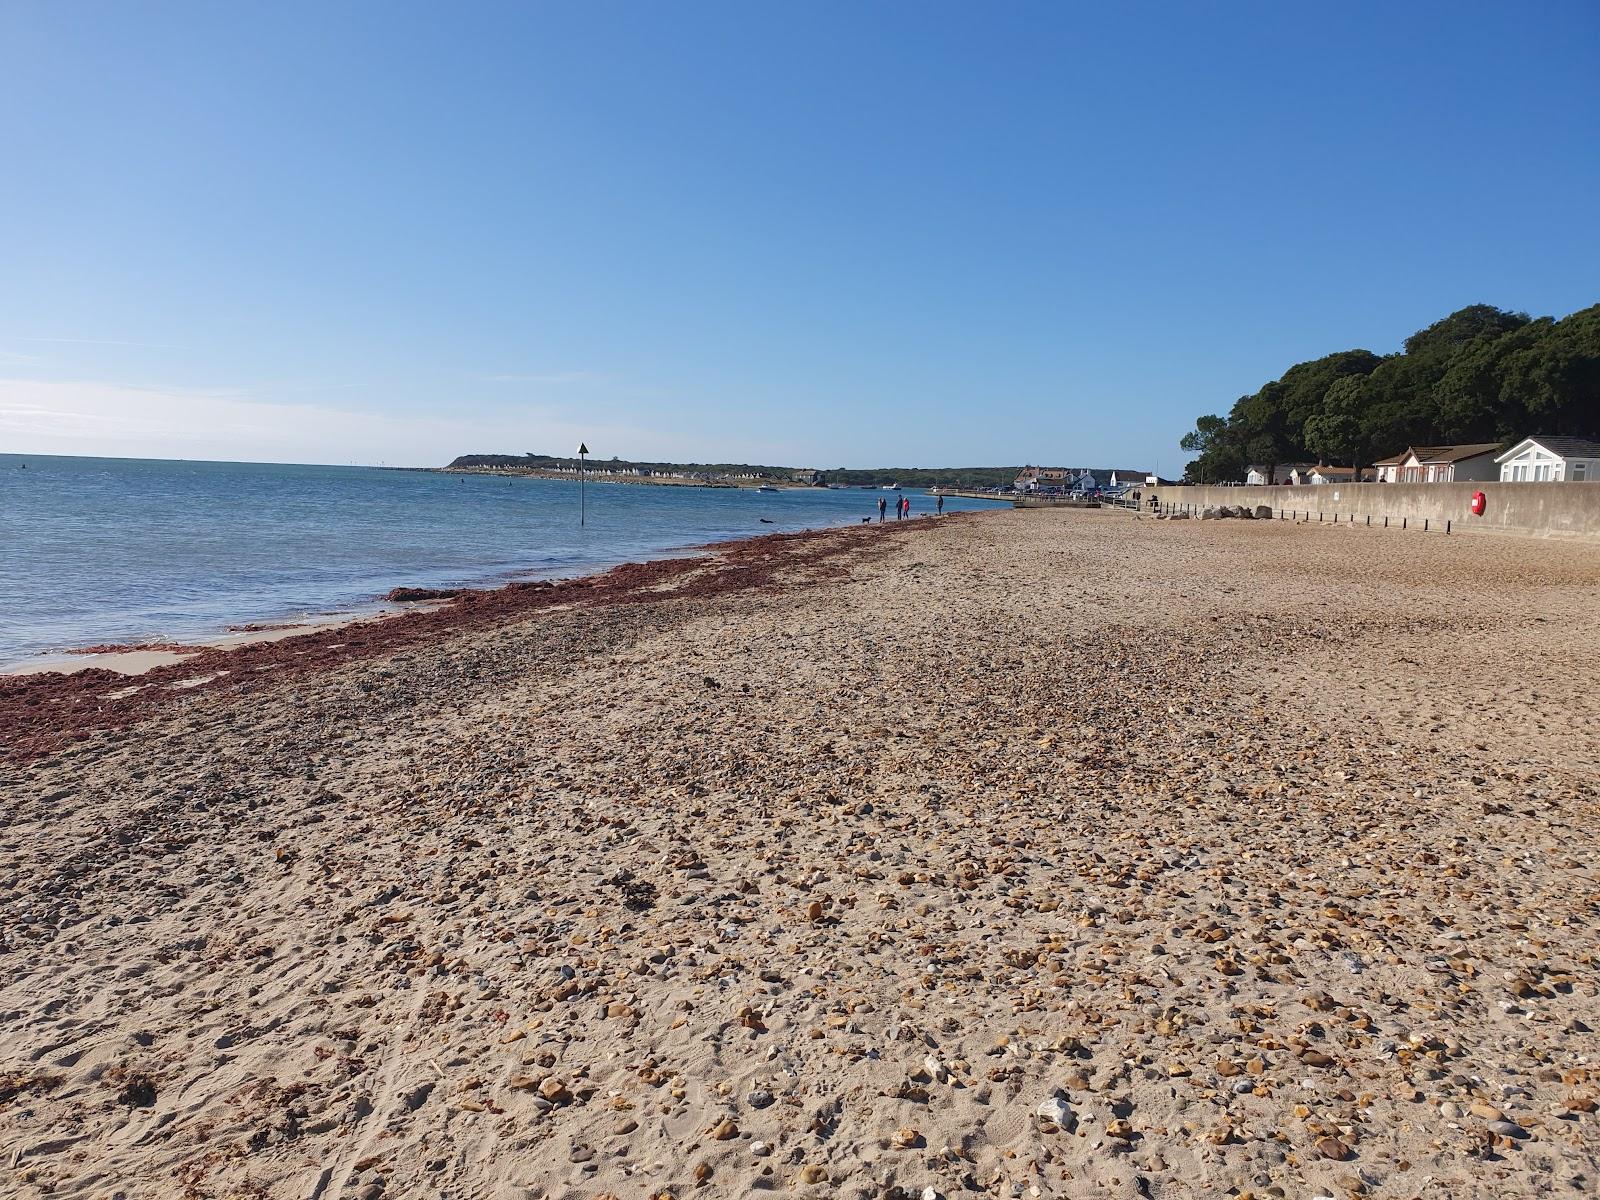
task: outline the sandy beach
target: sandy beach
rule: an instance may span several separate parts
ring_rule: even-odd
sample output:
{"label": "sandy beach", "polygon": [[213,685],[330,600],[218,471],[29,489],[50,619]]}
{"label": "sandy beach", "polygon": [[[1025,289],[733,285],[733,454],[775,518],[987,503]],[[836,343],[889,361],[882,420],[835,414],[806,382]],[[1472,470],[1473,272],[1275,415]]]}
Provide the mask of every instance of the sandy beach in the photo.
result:
{"label": "sandy beach", "polygon": [[578,583],[486,593],[424,612],[169,662],[131,681],[102,672],[0,680],[0,1193],[21,1197],[678,1200],[772,1193],[870,1198],[1508,1197],[1600,1191],[1600,1012],[1595,961],[1600,898],[1600,706],[1591,659],[1600,631],[1600,548],[1574,543],[1254,522],[1164,522],[1108,511],[1001,511],[743,542],[718,556],[631,567]]}

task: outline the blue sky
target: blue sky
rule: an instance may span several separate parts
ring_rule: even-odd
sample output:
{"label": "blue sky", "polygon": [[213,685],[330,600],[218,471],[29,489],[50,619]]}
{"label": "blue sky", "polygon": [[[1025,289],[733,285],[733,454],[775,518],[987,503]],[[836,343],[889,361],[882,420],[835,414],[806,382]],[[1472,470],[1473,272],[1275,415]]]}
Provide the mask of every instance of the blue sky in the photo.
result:
{"label": "blue sky", "polygon": [[0,2],[0,450],[431,465],[467,451],[569,452],[581,437],[601,456],[751,460],[813,466],[1071,462],[1177,470],[1181,433],[1296,361],[1356,345],[1387,353],[1419,327],[1475,301],[1559,316],[1600,299],[1600,8],[1592,3],[1407,5],[946,3],[219,4]]}

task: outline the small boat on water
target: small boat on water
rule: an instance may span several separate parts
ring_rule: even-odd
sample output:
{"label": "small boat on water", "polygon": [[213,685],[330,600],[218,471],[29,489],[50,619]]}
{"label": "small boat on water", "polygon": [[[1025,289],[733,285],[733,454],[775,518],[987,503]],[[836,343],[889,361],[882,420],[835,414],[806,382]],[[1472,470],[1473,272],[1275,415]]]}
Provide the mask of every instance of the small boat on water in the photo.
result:
{"label": "small boat on water", "polygon": [[776,494],[781,490],[771,485],[760,485],[756,490],[761,493],[767,493]]}
{"label": "small boat on water", "polygon": [[901,489],[899,484],[896,482],[889,485],[884,485],[881,490],[896,491],[900,491]]}

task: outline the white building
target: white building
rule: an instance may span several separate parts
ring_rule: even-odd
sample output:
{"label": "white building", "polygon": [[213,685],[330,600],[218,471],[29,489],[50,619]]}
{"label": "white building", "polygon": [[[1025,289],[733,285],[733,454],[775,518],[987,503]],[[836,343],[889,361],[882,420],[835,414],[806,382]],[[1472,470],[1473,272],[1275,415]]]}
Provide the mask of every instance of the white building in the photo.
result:
{"label": "white building", "polygon": [[1502,482],[1522,481],[1579,482],[1600,480],[1600,443],[1580,438],[1536,436],[1527,438],[1495,459]]}
{"label": "white building", "polygon": [[1249,486],[1289,486],[1309,482],[1307,477],[1317,464],[1287,462],[1272,464],[1252,464],[1248,465],[1244,483]]}
{"label": "white building", "polygon": [[1374,465],[1374,477],[1376,482],[1383,483],[1394,483],[1398,481],[1398,474],[1400,465],[1410,454],[1409,449],[1407,452],[1378,460]]}
{"label": "white building", "polygon": [[1244,482],[1248,486],[1302,486],[1311,484],[1342,483],[1355,481],[1358,476],[1354,468],[1329,466],[1310,463],[1280,463],[1276,464],[1248,464]]}
{"label": "white building", "polygon": [[1296,467],[1290,472],[1289,483],[1296,486],[1355,482],[1358,474],[1354,468],[1325,465],[1313,465],[1306,467]]}

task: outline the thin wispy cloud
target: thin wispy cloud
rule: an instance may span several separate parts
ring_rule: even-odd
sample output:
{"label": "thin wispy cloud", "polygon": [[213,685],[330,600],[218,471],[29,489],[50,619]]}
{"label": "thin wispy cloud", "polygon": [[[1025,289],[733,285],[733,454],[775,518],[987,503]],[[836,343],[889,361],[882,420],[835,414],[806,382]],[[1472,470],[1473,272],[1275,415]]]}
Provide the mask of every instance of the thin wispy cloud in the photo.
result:
{"label": "thin wispy cloud", "polygon": [[241,391],[240,395],[265,397],[287,393],[318,393],[367,389],[375,386],[369,382],[332,382],[316,380],[284,380],[265,382]]}
{"label": "thin wispy cloud", "polygon": [[538,373],[498,373],[479,376],[482,381],[494,383],[544,385],[589,385],[607,382],[609,377],[601,373],[581,370]]}
{"label": "thin wispy cloud", "polygon": [[615,454],[677,453],[691,459],[699,449],[685,433],[636,426],[625,421],[576,420],[552,410],[534,408],[512,417],[497,413],[456,412],[449,415],[410,415],[342,409],[323,404],[271,400],[243,391],[189,389],[96,382],[0,378],[0,444],[13,452],[294,462],[356,461],[428,466],[441,465],[458,454],[478,452],[566,452],[581,441]]}
{"label": "thin wispy cloud", "polygon": [[15,340],[22,342],[54,344],[112,346],[172,350],[184,350],[186,347],[167,344],[128,340],[110,339],[43,337],[23,337]]}

